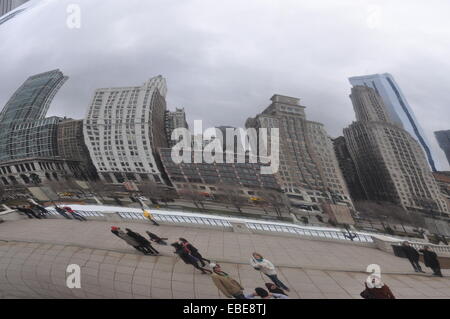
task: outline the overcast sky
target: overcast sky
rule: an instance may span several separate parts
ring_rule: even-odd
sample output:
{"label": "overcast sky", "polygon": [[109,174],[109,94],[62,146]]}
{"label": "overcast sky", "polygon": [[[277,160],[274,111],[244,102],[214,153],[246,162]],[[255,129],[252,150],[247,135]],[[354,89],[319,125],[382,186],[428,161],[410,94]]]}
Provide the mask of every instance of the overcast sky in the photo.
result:
{"label": "overcast sky", "polygon": [[[331,0],[117,0],[31,0],[30,9],[0,26],[0,108],[4,105],[11,95],[29,75],[57,68],[70,77],[54,99],[49,114],[77,118],[84,117],[95,88],[140,85],[150,77],[161,74],[168,80],[168,108],[185,107],[190,122],[201,118],[206,126],[228,125],[243,126],[247,118],[260,112],[270,103],[269,99],[275,93],[299,97],[306,110],[308,118],[325,124],[330,136],[337,137],[355,118],[349,97],[350,87],[347,77],[368,74],[389,72],[395,77],[426,133],[444,169],[450,168],[434,138],[433,131],[450,128],[450,24],[448,17],[450,2],[446,0],[397,0],[393,1]],[[71,29],[66,26],[68,4],[79,4],[81,11],[81,29]]]}

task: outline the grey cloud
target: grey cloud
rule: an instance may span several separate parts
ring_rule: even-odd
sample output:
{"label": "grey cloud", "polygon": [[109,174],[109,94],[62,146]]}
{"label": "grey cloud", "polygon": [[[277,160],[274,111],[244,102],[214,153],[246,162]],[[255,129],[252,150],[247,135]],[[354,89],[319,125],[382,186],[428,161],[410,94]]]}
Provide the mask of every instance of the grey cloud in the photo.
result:
{"label": "grey cloud", "polygon": [[[95,89],[100,87],[140,85],[150,77],[160,74],[166,77],[169,86],[168,99],[169,107],[186,107],[189,123],[196,119],[204,120],[205,126],[222,125],[243,126],[246,118],[262,111],[268,105],[271,94],[278,93],[299,97],[307,108],[307,118],[324,123],[331,137],[341,135],[343,129],[355,118],[349,98],[350,86],[347,80],[349,76],[388,72],[394,75],[409,101],[442,163],[447,163],[431,132],[440,129],[450,129],[447,87],[450,77],[448,57],[450,49],[449,24],[444,13],[450,12],[450,4],[444,1],[358,1],[348,0],[338,1],[250,0],[246,1],[168,0],[49,0],[43,1],[33,0],[36,6],[0,27],[0,106],[4,105],[12,93],[29,75],[58,67],[70,78],[55,98],[49,114],[83,118]],[[82,29],[70,30],[65,26],[67,4],[78,3],[82,10]]]}

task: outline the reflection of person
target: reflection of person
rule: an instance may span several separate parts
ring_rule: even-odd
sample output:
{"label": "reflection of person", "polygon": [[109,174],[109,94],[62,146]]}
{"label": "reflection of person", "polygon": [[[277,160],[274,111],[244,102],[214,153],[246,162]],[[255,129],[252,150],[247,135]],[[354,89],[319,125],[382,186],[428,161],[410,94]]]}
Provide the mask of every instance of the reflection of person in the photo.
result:
{"label": "reflection of person", "polygon": [[419,259],[420,255],[419,254],[415,248],[409,245],[409,243],[405,241],[402,245],[402,249],[405,255],[410,262],[416,272],[424,272],[421,268],[420,264],[419,263]]}
{"label": "reflection of person", "polygon": [[211,263],[211,261],[207,259],[204,258],[200,253],[196,247],[195,247],[184,238],[179,238],[179,242],[186,251],[190,254],[195,257],[199,260],[203,267],[206,265],[205,260],[207,263]]}
{"label": "reflection of person", "polygon": [[428,246],[424,246],[424,249],[420,250],[421,253],[423,253],[425,265],[433,270],[433,275],[436,276],[443,277],[441,270],[440,264],[436,253],[432,251],[430,247]]}
{"label": "reflection of person", "polygon": [[277,273],[275,267],[270,261],[266,259],[260,254],[256,252],[252,254],[252,257],[250,261],[252,266],[257,270],[261,271],[263,273],[272,280],[272,282],[280,288],[284,290],[289,291],[289,288],[278,278]]}
{"label": "reflection of person", "polygon": [[270,283],[265,283],[265,285],[267,289],[270,293],[277,294],[282,294],[288,296],[287,293],[280,288],[275,285],[276,284]]}
{"label": "reflection of person", "polygon": [[140,245],[140,247],[141,247],[150,254],[155,255],[159,254],[159,253],[151,244],[147,239],[138,233],[131,230],[132,229],[126,228],[125,230],[127,231],[127,235],[136,240]]}
{"label": "reflection of person", "polygon": [[243,293],[244,288],[235,280],[228,275],[228,274],[224,272],[218,264],[212,264],[211,266],[213,270],[211,277],[213,281],[216,286],[226,297],[230,298],[234,297],[236,299],[247,299]]}
{"label": "reflection of person", "polygon": [[365,299],[395,299],[395,297],[389,287],[381,281],[381,279],[376,280],[376,278],[373,278],[371,282],[367,283],[366,281],[365,284],[365,290],[361,293],[361,297]]}
{"label": "reflection of person", "polygon": [[153,233],[146,231],[151,241],[156,242],[158,244],[162,245],[166,245],[168,244],[164,241],[168,239],[169,238],[162,238]]}
{"label": "reflection of person", "polygon": [[160,226],[159,225],[156,221],[153,216],[150,212],[151,211],[145,210],[147,209],[143,209],[143,214],[145,218],[146,218],[150,221],[156,226]]}
{"label": "reflection of person", "polygon": [[180,244],[176,242],[171,244],[175,249],[174,253],[178,255],[180,258],[182,260],[187,264],[194,266],[194,267],[202,272],[202,274],[208,274],[212,272],[210,270],[200,266],[199,264],[199,260],[186,251],[181,244]]}
{"label": "reflection of person", "polygon": [[284,294],[275,293],[267,292],[264,288],[258,287],[257,287],[253,293],[247,294],[245,295],[246,299],[256,299],[254,298],[259,297],[262,299],[290,299]]}

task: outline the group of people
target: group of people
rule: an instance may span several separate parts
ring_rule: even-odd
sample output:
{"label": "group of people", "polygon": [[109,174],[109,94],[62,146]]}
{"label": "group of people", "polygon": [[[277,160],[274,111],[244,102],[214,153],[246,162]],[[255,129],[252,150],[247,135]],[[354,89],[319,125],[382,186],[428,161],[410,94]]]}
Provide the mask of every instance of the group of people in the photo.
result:
{"label": "group of people", "polygon": [[[273,283],[266,283],[266,288],[258,287],[251,293],[244,294],[244,289],[239,282],[238,282],[222,270],[220,265],[211,262],[211,260],[204,258],[197,248],[186,239],[181,237],[170,245],[175,249],[174,253],[185,263],[191,265],[195,268],[201,271],[202,274],[210,274],[213,281],[217,288],[228,298],[245,299],[253,299],[257,298],[268,299],[288,299],[289,288],[279,279],[276,269],[272,262],[266,259],[260,254],[256,252],[252,254],[250,261],[251,266],[262,273],[270,279]],[[110,231],[140,252],[146,255],[158,255],[159,253],[152,245],[149,241],[162,245],[167,245],[166,238],[162,238],[155,234],[147,231],[150,241],[145,238],[138,233],[126,228],[126,232],[116,226],[112,226]]]}
{"label": "group of people", "polygon": [[[132,229],[126,228],[124,232],[120,227],[112,226],[110,231],[115,235],[123,240],[129,245],[133,247],[138,251],[146,255],[159,255],[159,252],[152,246],[151,242],[144,237],[138,233],[131,230]],[[153,235],[151,236],[149,235],[151,241],[154,241],[158,243],[164,242],[164,238],[160,238],[156,235],[148,232],[147,233]]]}
{"label": "group of people", "polygon": [[83,216],[78,213],[71,208],[72,207],[66,206],[61,207],[57,206],[54,202],[54,205],[56,212],[60,214],[62,216],[67,219],[75,219],[81,221],[87,221],[87,219]]}
{"label": "group of people", "polygon": [[405,241],[402,245],[402,250],[406,257],[410,262],[416,272],[426,273],[422,269],[419,262],[420,258],[419,252],[423,254],[423,257],[425,266],[431,268],[433,272],[433,276],[443,277],[440,265],[437,254],[431,250],[430,246],[424,246],[424,248],[418,251],[407,242]]}
{"label": "group of people", "polygon": [[271,279],[272,283],[265,283],[266,289],[259,287],[255,288],[252,293],[244,293],[244,289],[240,283],[234,279],[227,273],[222,270],[220,265],[216,264],[211,264],[212,271],[211,278],[218,289],[228,298],[243,299],[253,299],[257,298],[266,299],[289,299],[287,292],[289,292],[289,288],[279,279],[276,269],[272,262],[264,258],[261,254],[254,252],[250,260],[250,263],[254,269],[259,271]]}
{"label": "group of people", "polygon": [[25,205],[13,207],[12,208],[17,210],[25,214],[28,218],[33,219],[33,218],[38,219],[46,219],[49,214],[49,213],[43,206],[36,204],[31,204],[29,205]]}
{"label": "group of people", "polygon": [[[33,218],[38,219],[46,219],[50,213],[46,208],[40,205],[35,203],[31,203],[30,205],[25,205],[13,207],[12,208],[18,211],[23,213],[31,219]],[[67,206],[60,207],[54,203],[53,203],[56,212],[62,216],[67,219],[75,219],[81,221],[87,221],[87,219],[72,209],[71,207]]]}

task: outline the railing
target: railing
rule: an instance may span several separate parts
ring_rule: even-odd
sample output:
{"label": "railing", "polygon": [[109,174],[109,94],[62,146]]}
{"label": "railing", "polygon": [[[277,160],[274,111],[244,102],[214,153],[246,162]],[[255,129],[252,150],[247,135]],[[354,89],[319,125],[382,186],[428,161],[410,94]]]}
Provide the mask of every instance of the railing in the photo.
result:
{"label": "railing", "polygon": [[409,242],[410,246],[414,247],[416,250],[420,250],[424,248],[424,246],[428,246],[432,249],[431,250],[437,253],[443,253],[450,254],[450,246],[444,246],[431,244],[425,243]]}
{"label": "railing", "polygon": [[[94,211],[74,210],[75,212],[84,217],[104,217],[104,215],[102,212]],[[56,216],[61,215],[53,208],[46,208],[49,213]],[[70,213],[67,214],[70,216]]]}
{"label": "railing", "polygon": [[[350,239],[345,231],[323,230],[313,230],[305,228],[294,226],[289,226],[273,225],[264,223],[246,223],[249,228],[255,230],[269,231],[276,232],[282,232],[296,234],[303,236],[315,237],[320,238],[351,241],[353,239]],[[371,236],[364,235],[362,234],[352,233],[353,237],[354,235],[353,241],[357,242],[372,243],[373,241]]]}
{"label": "railing", "polygon": [[[288,233],[303,236],[334,240],[349,241],[364,243],[373,243],[373,238],[369,235],[358,233],[349,233],[344,230],[338,230],[334,229],[330,230],[309,228],[295,225],[291,225],[279,223],[263,222],[259,222],[252,220],[240,219],[216,216],[212,217],[190,213],[186,214],[182,213],[164,212],[159,213],[156,211],[152,211],[152,215],[156,221],[179,224],[179,223],[188,224],[209,226],[221,228],[232,228],[232,220],[239,220],[244,223],[250,230],[274,232],[275,233]],[[114,213],[124,219],[128,219],[142,221],[146,219],[141,212],[131,211],[115,211],[112,209],[107,212],[103,212],[88,210],[73,209],[79,214],[86,217],[103,217],[109,213]],[[54,215],[59,215],[53,208],[47,208]]]}
{"label": "railing", "polygon": [[[220,219],[200,217],[191,216],[173,215],[161,215],[153,213],[155,220],[160,221],[174,223],[184,223],[204,225],[210,226],[221,227],[233,227],[228,221]],[[118,212],[119,216],[123,218],[136,219],[141,220],[145,220],[144,214],[133,212]]]}

